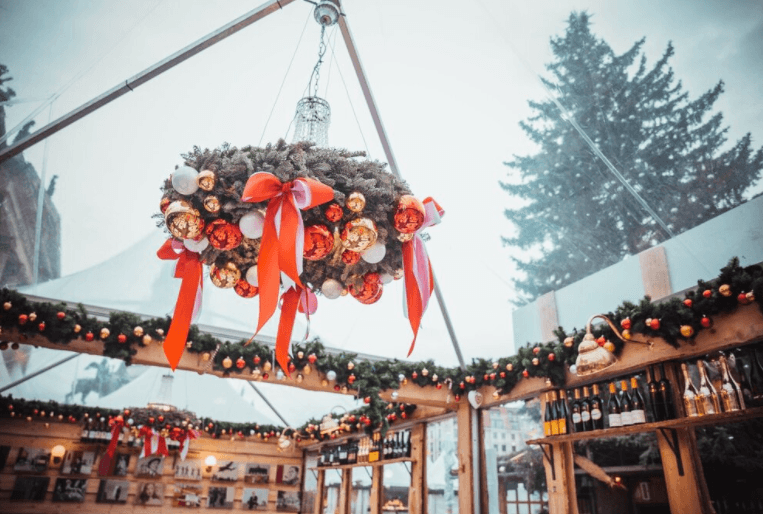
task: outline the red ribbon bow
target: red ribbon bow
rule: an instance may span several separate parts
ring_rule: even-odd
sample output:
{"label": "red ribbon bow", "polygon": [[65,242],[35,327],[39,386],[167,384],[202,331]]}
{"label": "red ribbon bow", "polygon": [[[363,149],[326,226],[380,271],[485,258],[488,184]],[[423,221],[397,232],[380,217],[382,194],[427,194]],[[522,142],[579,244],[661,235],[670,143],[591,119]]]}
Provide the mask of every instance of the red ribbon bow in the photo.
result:
{"label": "red ribbon bow", "polygon": [[202,271],[202,264],[197,253],[188,250],[180,243],[173,239],[168,239],[157,252],[159,258],[165,260],[177,260],[174,276],[182,279],[181,287],[170,327],[163,345],[164,351],[172,370],[175,370],[184,351],[189,329],[193,318],[198,311],[201,301],[201,293],[203,284]]}
{"label": "red ribbon bow", "polygon": [[156,452],[155,448],[152,448],[152,441],[154,433],[152,428],[148,426],[142,426],[139,431],[139,437],[142,437],[144,442],[143,449],[141,453],[143,457],[147,457]]}
{"label": "red ribbon bow", "polygon": [[100,462],[98,471],[100,476],[104,476],[108,474],[112,459],[113,459],[123,427],[125,426],[123,416],[117,416],[109,421],[112,431],[112,437],[105,453]]}
{"label": "red ribbon bow", "polygon": [[262,202],[269,200],[265,218],[258,262],[259,302],[259,318],[255,336],[275,312],[278,302],[278,294],[280,286],[280,272],[284,273],[297,285],[284,294],[282,317],[287,319],[286,323],[280,323],[276,343],[276,358],[283,371],[288,374],[288,353],[296,306],[300,295],[298,291],[304,289],[299,277],[302,271],[304,236],[304,227],[302,217],[299,210],[309,209],[333,200],[334,193],[332,188],[312,179],[306,178],[299,178],[283,184],[275,175],[264,172],[257,172],[248,179],[242,197],[243,202]]}
{"label": "red ribbon bow", "polygon": [[413,239],[402,244],[407,313],[414,335],[408,354],[410,356],[414,348],[422,316],[426,309],[434,287],[434,278],[430,262],[420,232],[429,227],[439,223],[445,211],[431,198],[426,198],[423,202],[425,209],[425,219],[423,225],[417,231]]}

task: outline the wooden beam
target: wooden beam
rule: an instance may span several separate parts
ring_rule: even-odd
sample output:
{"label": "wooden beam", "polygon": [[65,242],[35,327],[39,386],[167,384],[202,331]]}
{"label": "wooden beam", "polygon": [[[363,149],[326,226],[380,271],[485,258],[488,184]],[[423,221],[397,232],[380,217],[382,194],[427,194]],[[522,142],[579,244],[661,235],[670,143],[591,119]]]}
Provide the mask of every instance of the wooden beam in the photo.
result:
{"label": "wooden beam", "polygon": [[473,438],[480,436],[474,432],[472,421],[473,410],[468,402],[460,402],[457,414],[458,436],[457,446],[458,460],[459,492],[458,491],[459,513],[479,513],[479,498],[475,496],[475,481],[479,479],[475,475],[474,458],[479,457],[474,455],[473,446]]}
{"label": "wooden beam", "polygon": [[426,472],[426,424],[419,423],[411,427],[411,456],[413,460],[411,463],[411,484],[409,489],[408,510],[408,514],[428,514],[426,502],[427,497]]}
{"label": "wooden beam", "polygon": [[315,500],[313,511],[313,514],[323,514],[324,493],[325,475],[325,470],[321,469],[318,472]]}
{"label": "wooden beam", "polygon": [[372,469],[372,482],[370,494],[370,514],[381,514],[383,480],[384,466],[374,466]]}

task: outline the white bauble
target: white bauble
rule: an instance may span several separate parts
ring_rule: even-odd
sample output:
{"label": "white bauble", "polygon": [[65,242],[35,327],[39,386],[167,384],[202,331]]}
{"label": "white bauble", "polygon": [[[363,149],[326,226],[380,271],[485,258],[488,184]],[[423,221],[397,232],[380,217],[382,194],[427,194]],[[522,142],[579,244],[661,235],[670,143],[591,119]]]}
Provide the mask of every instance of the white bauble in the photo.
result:
{"label": "white bauble", "polygon": [[185,195],[190,195],[196,192],[198,189],[197,177],[198,173],[194,168],[187,166],[182,166],[173,172],[171,181],[174,189],[179,193]]}
{"label": "white bauble", "polygon": [[250,267],[247,271],[245,276],[245,280],[252,285],[259,288],[258,279],[258,274],[257,265]]}
{"label": "white bauble", "polygon": [[577,368],[575,364],[574,364],[570,366],[570,373],[572,374],[576,374],[577,372]]}
{"label": "white bauble", "polygon": [[340,297],[342,292],[343,288],[342,284],[338,281],[334,279],[326,279],[321,286],[321,290],[325,297],[329,299],[336,299]]}
{"label": "white bauble", "polygon": [[380,242],[376,242],[373,246],[366,250],[361,253],[361,258],[365,261],[371,264],[375,264],[382,261],[386,254],[386,248],[384,244]]}
{"label": "white bauble", "polygon": [[333,381],[336,379],[337,375],[335,371],[331,370],[327,372],[326,377],[329,381]]}
{"label": "white bauble", "polygon": [[381,283],[386,285],[394,280],[393,276],[387,273],[383,273],[380,275],[380,279]]}
{"label": "white bauble", "polygon": [[244,236],[251,239],[256,239],[262,237],[265,219],[263,215],[258,211],[252,211],[241,217],[238,224],[239,228]]}
{"label": "white bauble", "polygon": [[204,237],[197,241],[192,239],[186,239],[183,241],[184,247],[193,252],[199,253],[206,249],[209,244],[209,240],[205,237]]}

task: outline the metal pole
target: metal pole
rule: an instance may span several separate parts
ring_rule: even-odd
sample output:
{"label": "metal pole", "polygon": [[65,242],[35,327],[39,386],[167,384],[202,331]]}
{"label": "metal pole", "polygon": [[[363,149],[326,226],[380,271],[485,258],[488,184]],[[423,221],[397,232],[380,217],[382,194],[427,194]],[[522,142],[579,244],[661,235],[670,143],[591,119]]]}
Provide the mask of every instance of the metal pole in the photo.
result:
{"label": "metal pole", "polygon": [[257,388],[253,382],[247,380],[247,382],[251,387],[262,399],[268,406],[284,424],[286,427],[291,426],[285,419],[276,409],[261,391]]}
{"label": "metal pole", "polygon": [[0,162],[5,161],[69,125],[82,118],[148,81],[217,43],[290,3],[295,0],[270,0],[260,6],[227,24],[223,26],[125,81],[107,91],[12,145],[0,150]]}
{"label": "metal pole", "polygon": [[12,388],[23,383],[44,373],[56,367],[80,356],[82,354],[76,353],[75,354],[68,356],[61,360],[43,368],[24,377],[7,385],[0,388],[0,393]]}
{"label": "metal pole", "polygon": [[[401,175],[372,93],[345,16],[340,16],[338,23],[340,27],[343,37],[372,118],[392,173],[402,180]],[[437,300],[461,369],[466,370],[465,362],[440,288],[435,276],[434,283],[434,289]]]}

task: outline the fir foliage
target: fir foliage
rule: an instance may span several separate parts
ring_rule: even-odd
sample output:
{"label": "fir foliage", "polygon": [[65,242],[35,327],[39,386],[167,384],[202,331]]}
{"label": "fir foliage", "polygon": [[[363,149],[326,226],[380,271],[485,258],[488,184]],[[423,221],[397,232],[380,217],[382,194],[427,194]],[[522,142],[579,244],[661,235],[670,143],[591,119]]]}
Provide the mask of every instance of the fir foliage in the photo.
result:
{"label": "fir foliage", "polygon": [[[555,60],[546,66],[551,77],[542,79],[545,86],[675,235],[698,225],[744,202],[746,192],[760,178],[763,167],[763,148],[753,149],[749,133],[732,145],[727,145],[727,127],[723,126],[722,114],[713,110],[725,87],[722,81],[693,100],[676,77],[669,63],[675,52],[670,43],[658,61],[650,66],[643,52],[644,38],[620,55],[591,31],[591,16],[585,12],[571,14],[564,35],[550,39]],[[669,236],[622,185],[594,153],[552,100],[528,102],[535,114],[519,125],[538,149],[534,154],[514,156],[506,165],[511,169],[510,178],[500,186],[513,197],[524,200],[520,207],[506,209],[505,214],[515,224],[515,235],[503,238],[505,244],[529,252],[530,257],[512,258],[523,277],[514,281],[522,304],[552,290],[556,290],[665,240]]]}

